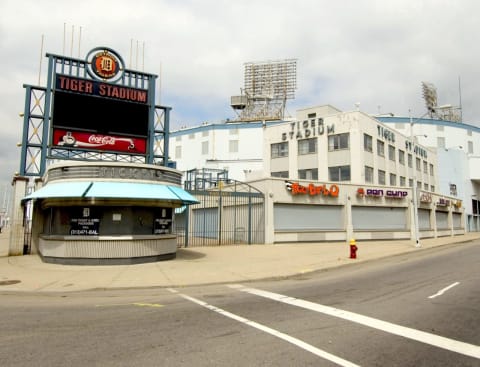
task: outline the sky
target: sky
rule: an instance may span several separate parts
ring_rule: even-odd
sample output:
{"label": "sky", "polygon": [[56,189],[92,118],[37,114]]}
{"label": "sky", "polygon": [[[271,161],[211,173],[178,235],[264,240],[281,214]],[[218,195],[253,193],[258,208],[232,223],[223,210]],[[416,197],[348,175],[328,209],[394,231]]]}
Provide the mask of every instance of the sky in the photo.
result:
{"label": "sky", "polygon": [[239,94],[244,82],[244,63],[291,59],[297,59],[297,87],[294,99],[287,102],[287,113],[293,117],[297,109],[319,105],[330,104],[343,111],[354,110],[357,102],[361,111],[372,114],[391,113],[395,115],[421,117],[426,111],[420,82],[425,81],[436,85],[439,104],[462,105],[463,122],[480,127],[480,103],[476,103],[480,95],[480,69],[477,63],[480,53],[478,22],[480,1],[472,0],[246,0],[241,1],[199,0],[81,0],[0,0],[0,122],[2,129],[0,136],[0,195],[10,187],[14,173],[20,169],[20,149],[17,144],[22,138],[23,120],[19,115],[24,109],[25,84],[46,86],[46,52],[82,58],[94,47],[105,46],[116,50],[131,68],[159,75],[157,90],[157,103],[171,107],[171,130],[186,126],[196,126],[204,122],[218,123],[237,116],[230,106],[230,96]]}

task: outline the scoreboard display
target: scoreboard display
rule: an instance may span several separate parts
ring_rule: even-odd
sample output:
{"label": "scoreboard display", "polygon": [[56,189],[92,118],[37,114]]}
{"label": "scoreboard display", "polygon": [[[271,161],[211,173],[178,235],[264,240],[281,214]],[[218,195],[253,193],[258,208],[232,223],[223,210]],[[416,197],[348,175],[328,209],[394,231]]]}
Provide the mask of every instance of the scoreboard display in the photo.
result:
{"label": "scoreboard display", "polygon": [[59,146],[145,154],[146,148],[146,141],[148,137],[149,119],[148,91],[141,89],[130,88],[93,80],[77,78],[63,75],[57,75],[53,95],[52,123],[53,133],[53,146]]}

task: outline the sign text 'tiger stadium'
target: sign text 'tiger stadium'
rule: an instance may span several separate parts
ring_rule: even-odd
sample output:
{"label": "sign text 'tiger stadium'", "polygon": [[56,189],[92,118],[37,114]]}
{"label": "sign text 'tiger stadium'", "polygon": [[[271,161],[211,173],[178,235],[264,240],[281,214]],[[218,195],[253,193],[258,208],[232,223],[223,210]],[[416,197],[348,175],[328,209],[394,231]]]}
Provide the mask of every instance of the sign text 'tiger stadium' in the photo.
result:
{"label": "sign text 'tiger stadium'", "polygon": [[144,90],[124,87],[96,81],[71,77],[62,75],[57,75],[56,80],[56,89],[59,90],[72,92],[96,96],[105,97],[122,100],[146,104],[148,101],[148,92]]}

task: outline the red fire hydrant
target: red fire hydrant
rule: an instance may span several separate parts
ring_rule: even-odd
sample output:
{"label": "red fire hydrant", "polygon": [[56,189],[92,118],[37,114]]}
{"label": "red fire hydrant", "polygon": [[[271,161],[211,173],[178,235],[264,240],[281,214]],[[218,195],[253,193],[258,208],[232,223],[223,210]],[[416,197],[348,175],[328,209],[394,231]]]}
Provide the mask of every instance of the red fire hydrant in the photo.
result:
{"label": "red fire hydrant", "polygon": [[357,258],[356,254],[358,247],[357,248],[355,239],[352,238],[350,241],[350,257],[351,259],[355,259]]}

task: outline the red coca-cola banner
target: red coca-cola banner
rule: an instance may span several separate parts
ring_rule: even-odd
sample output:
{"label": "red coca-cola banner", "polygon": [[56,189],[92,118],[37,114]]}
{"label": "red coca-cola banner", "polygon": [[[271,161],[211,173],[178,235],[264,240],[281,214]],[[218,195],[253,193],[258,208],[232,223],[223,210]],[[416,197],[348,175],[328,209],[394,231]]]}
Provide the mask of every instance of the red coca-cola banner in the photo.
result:
{"label": "red coca-cola banner", "polygon": [[146,153],[146,139],[99,134],[73,131],[60,129],[54,129],[53,134],[53,145],[58,146],[62,146],[68,148],[80,148],[97,150],[114,151],[131,153],[144,154]]}

